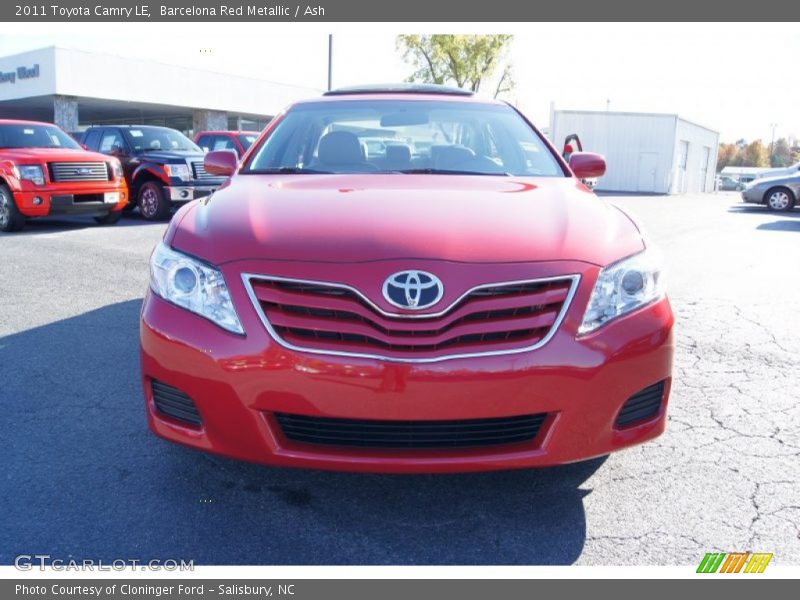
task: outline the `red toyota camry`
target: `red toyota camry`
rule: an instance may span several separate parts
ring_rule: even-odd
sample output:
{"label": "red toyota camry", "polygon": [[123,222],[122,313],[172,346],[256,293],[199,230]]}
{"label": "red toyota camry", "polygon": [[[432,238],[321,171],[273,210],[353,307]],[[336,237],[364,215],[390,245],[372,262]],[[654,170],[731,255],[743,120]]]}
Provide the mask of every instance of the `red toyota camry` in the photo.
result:
{"label": "red toyota camry", "polygon": [[443,472],[536,467],[588,459],[652,439],[664,431],[673,357],[673,316],[665,294],[659,255],[630,216],[585,188],[580,179],[602,176],[606,166],[601,155],[575,152],[566,163],[540,133],[511,105],[436,86],[343,89],[294,105],[274,119],[240,162],[228,150],[206,154],[205,171],[231,177],[220,190],[179,210],[151,258],[151,281],[141,317],[142,371],[149,425],[158,436],[200,449],[263,464],[360,471]]}

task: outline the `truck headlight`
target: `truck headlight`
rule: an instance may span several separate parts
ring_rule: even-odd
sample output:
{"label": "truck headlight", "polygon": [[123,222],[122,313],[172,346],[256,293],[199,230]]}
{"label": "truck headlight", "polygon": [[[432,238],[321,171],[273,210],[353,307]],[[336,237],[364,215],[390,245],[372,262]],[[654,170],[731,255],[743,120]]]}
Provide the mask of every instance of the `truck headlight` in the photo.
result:
{"label": "truck headlight", "polygon": [[36,185],[44,185],[44,177],[42,168],[38,165],[20,165],[16,167],[19,174],[19,179],[30,181]]}
{"label": "truck headlight", "polygon": [[186,164],[165,164],[164,167],[169,177],[174,177],[179,179],[183,181],[189,181],[192,179],[192,175],[188,165]]}
{"label": "truck headlight", "polygon": [[244,330],[233,306],[227,286],[220,271],[194,258],[171,249],[161,241],[152,254],[150,265],[151,269],[151,288],[155,294],[170,302],[208,319],[223,328],[234,333],[243,334]]}
{"label": "truck headlight", "polygon": [[119,160],[114,160],[110,162],[111,169],[115,179],[123,179],[123,171],[122,166]]}
{"label": "truck headlight", "polygon": [[664,297],[665,291],[660,253],[654,249],[649,249],[612,264],[602,269],[593,290],[578,333],[585,334],[593,331],[612,320]]}

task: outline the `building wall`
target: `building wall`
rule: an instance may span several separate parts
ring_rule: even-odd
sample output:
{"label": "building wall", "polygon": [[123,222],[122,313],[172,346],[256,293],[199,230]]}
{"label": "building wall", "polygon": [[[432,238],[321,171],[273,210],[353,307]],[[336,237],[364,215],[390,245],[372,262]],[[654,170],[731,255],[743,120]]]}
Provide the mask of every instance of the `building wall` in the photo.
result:
{"label": "building wall", "polygon": [[17,54],[12,56],[0,57],[0,72],[4,73],[15,72],[20,67],[33,67],[35,63],[39,65],[39,77],[26,79],[17,79],[13,82],[0,83],[0,101],[9,100],[20,98],[51,95],[55,93],[55,48],[49,48]]}
{"label": "building wall", "polygon": [[566,135],[578,133],[585,150],[604,154],[607,164],[607,172],[597,183],[597,190],[667,194],[713,191],[714,187],[719,138],[718,133],[674,115],[661,114],[586,111],[552,111],[551,139],[556,147],[561,149]]}
{"label": "building wall", "polygon": [[56,47],[49,47],[15,55],[0,57],[0,72],[9,73],[20,67],[39,65],[39,74],[36,78],[0,83],[0,102],[47,96],[59,96],[115,102],[123,102],[131,108],[138,104],[180,107],[195,109],[267,117],[273,116],[294,101],[319,95],[320,90],[276,83],[264,80],[137,59]]}
{"label": "building wall", "polygon": [[661,115],[629,113],[573,111],[554,111],[551,126],[551,138],[556,148],[561,149],[566,136],[575,132],[579,135],[585,151],[597,152],[605,156],[607,164],[606,174],[597,182],[597,190],[652,193],[669,193],[672,175],[673,147],[676,119],[675,115]]}
{"label": "building wall", "polygon": [[[670,193],[686,193],[709,192],[714,191],[715,187],[716,167],[718,155],[719,133],[680,118],[676,121],[675,142],[675,151],[670,189]],[[682,147],[688,147],[685,172],[681,167]]]}

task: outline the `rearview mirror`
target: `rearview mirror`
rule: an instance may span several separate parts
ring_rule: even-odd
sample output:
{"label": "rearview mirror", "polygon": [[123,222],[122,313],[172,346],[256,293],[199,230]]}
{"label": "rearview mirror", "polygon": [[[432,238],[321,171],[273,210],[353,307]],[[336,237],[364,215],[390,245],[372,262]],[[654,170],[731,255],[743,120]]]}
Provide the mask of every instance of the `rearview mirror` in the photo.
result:
{"label": "rearview mirror", "polygon": [[569,166],[575,176],[580,179],[588,179],[602,176],[606,170],[606,162],[602,155],[590,152],[575,152],[571,154],[569,161]]}
{"label": "rearview mirror", "polygon": [[204,157],[204,166],[205,170],[208,174],[220,176],[230,176],[235,172],[238,165],[238,160],[236,154],[231,150],[219,150],[208,152]]}

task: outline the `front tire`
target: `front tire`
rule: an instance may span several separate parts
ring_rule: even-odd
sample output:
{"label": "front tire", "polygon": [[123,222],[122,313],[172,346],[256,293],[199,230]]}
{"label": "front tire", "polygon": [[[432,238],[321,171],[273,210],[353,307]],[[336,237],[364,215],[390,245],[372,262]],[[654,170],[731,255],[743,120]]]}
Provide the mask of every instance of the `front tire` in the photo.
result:
{"label": "front tire", "polygon": [[21,230],[24,226],[26,222],[26,217],[19,212],[14,200],[13,195],[8,187],[4,185],[0,185],[0,231],[7,232],[12,232]]}
{"label": "front tire", "polygon": [[765,195],[765,204],[771,211],[780,212],[787,212],[793,209],[795,202],[795,197],[790,189],[783,187],[769,189]]}
{"label": "front tire", "polygon": [[146,220],[153,221],[163,221],[170,219],[171,209],[171,202],[167,200],[163,187],[160,183],[153,181],[148,181],[141,186],[138,195],[138,205],[140,213]]}
{"label": "front tire", "polygon": [[122,215],[122,211],[114,211],[116,212],[111,212],[106,215],[98,217],[94,217],[95,222],[101,225],[113,225],[120,221]]}

